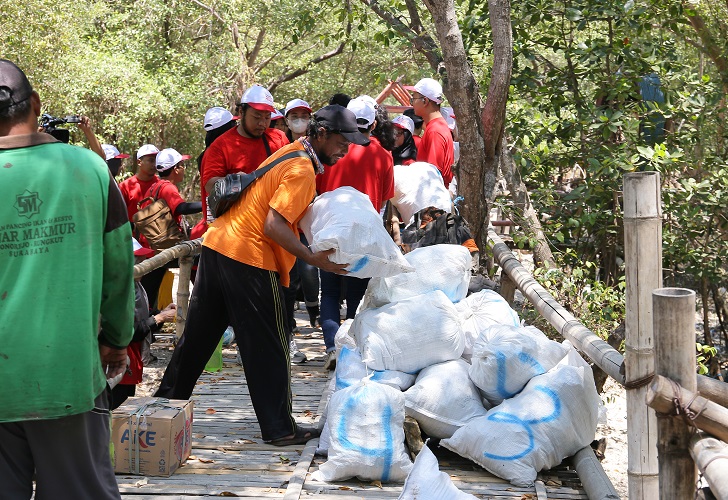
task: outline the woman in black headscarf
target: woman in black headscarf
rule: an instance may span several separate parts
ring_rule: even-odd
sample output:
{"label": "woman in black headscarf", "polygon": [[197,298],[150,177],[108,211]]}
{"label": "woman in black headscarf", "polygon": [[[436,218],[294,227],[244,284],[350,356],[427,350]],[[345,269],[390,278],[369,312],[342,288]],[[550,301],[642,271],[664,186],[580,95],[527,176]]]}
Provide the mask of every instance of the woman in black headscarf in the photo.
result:
{"label": "woman in black headscarf", "polygon": [[416,161],[417,153],[417,149],[412,135],[414,128],[414,124],[412,119],[404,115],[399,115],[392,122],[394,129],[394,146],[392,153],[395,165],[408,165]]}

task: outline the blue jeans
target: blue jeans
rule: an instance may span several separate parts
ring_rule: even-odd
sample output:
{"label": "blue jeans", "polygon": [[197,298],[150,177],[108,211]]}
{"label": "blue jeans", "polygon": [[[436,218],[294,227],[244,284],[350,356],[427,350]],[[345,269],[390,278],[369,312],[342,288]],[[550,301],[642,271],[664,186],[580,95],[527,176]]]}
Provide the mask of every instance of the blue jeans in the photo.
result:
{"label": "blue jeans", "polygon": [[321,285],[321,322],[327,353],[335,348],[334,339],[340,324],[339,302],[343,288],[347,310],[346,319],[353,319],[360,302],[363,297],[370,278],[358,278],[340,275],[323,271],[320,271]]}

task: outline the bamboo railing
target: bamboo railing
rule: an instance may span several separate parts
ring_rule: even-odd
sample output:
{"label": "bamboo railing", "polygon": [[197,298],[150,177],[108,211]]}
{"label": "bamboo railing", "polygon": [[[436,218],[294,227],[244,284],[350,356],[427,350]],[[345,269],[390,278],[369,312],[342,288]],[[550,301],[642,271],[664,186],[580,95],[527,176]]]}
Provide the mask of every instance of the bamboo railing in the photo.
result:
{"label": "bamboo railing", "polygon": [[176,322],[176,338],[180,338],[184,330],[189,305],[190,291],[190,279],[193,262],[193,257],[201,252],[202,242],[202,238],[183,242],[171,248],[163,250],[158,254],[134,266],[134,278],[137,279],[150,272],[155,269],[160,268],[172,260],[179,259],[179,274],[176,303],[177,303]]}

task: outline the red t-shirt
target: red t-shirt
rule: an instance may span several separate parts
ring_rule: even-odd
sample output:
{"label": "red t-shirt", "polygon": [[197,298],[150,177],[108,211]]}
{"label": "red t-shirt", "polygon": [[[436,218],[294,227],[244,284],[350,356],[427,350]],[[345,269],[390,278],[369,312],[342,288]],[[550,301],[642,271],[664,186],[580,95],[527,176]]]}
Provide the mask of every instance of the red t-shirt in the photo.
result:
{"label": "red t-shirt", "polygon": [[413,140],[415,145],[418,149],[419,150],[422,138],[421,137],[417,135],[413,135]]}
{"label": "red t-shirt", "polygon": [[151,181],[140,181],[138,177],[135,175],[130,178],[122,182],[119,187],[127,207],[128,218],[131,222],[133,216],[138,210],[137,206],[138,202],[142,200],[150,187],[160,180],[156,175]]}
{"label": "red t-shirt", "polygon": [[[175,184],[165,179],[161,179],[158,183],[151,186],[146,193],[144,197],[154,197],[157,199],[164,199],[173,214],[178,206],[182,203],[184,203],[184,200],[179,193],[178,189]],[[181,221],[181,215],[178,215],[174,217],[179,225]]]}
{"label": "red t-shirt", "polygon": [[[241,136],[236,128],[232,128],[216,139],[205,151],[201,167],[201,187],[203,215],[207,217],[208,222],[212,222],[212,215],[207,213],[207,206],[206,202],[207,194],[205,186],[212,177],[224,177],[229,174],[240,172],[250,173],[266,160],[268,155],[262,138],[253,139]],[[264,133],[267,139],[271,154],[289,143],[288,139],[281,130],[268,128]]]}
{"label": "red t-shirt", "polygon": [[330,191],[343,186],[350,186],[369,196],[375,210],[379,211],[384,203],[394,196],[393,158],[390,152],[383,148],[378,140],[374,137],[370,137],[370,144],[366,146],[351,144],[346,155],[332,166],[327,166],[323,174],[317,175],[316,180],[317,190],[319,194]]}
{"label": "red t-shirt", "polygon": [[454,163],[454,149],[452,135],[450,130],[444,118],[439,117],[434,119],[427,123],[424,134],[418,147],[417,160],[427,162],[436,166],[442,175],[445,187],[448,187],[452,179],[453,175],[451,167]]}

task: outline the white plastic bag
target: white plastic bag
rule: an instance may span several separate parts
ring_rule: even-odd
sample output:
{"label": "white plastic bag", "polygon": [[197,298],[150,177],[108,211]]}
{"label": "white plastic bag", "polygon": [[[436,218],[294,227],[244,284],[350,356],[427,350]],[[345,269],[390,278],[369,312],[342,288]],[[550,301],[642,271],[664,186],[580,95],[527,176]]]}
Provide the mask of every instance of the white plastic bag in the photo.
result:
{"label": "white plastic bag", "polygon": [[422,370],[418,376],[415,385],[405,392],[405,410],[407,415],[413,417],[428,436],[438,438],[447,438],[452,436],[455,431],[474,418],[484,416],[487,411],[482,402],[480,394],[477,388],[470,380],[468,374],[469,365],[463,358],[433,365]]}
{"label": "white plastic bag", "polygon": [[460,316],[464,336],[466,344],[463,357],[470,359],[472,348],[480,333],[488,327],[499,324],[518,327],[520,323],[518,314],[511,308],[506,300],[496,292],[491,290],[482,290],[468,296],[455,304]]}
{"label": "white plastic bag", "polygon": [[482,331],[473,348],[469,374],[472,381],[482,392],[484,397],[494,406],[515,395],[535,376],[545,373],[559,363],[567,355],[568,347],[548,339],[541,331],[534,327],[518,327],[502,325],[490,326]]}
{"label": "white plastic bag", "polygon": [[435,291],[376,308],[359,312],[355,318],[350,331],[354,336],[361,352],[369,367],[378,370],[397,370],[412,374],[432,364],[459,358],[465,346],[456,309],[442,291]]}
{"label": "white plastic bag", "polygon": [[426,208],[433,206],[443,210],[448,213],[452,212],[452,203],[450,194],[444,183],[442,176],[436,166],[426,162],[415,162],[409,165],[394,165],[394,176],[395,194],[391,201],[400,213],[403,222],[408,225],[414,214]]}
{"label": "white plastic bag", "polygon": [[327,422],[330,442],[327,462],[323,463],[312,476],[313,480],[334,481],[357,477],[364,481],[400,482],[404,481],[413,465],[407,454],[404,443],[404,396],[400,391],[381,384],[364,381],[358,384],[336,392],[332,395],[329,405]]}
{"label": "white plastic bag", "polygon": [[414,272],[383,278],[373,278],[369,283],[363,301],[362,309],[381,306],[436,290],[440,290],[454,303],[466,298],[470,279],[471,257],[469,251],[461,245],[440,244],[416,249],[404,256],[407,262],[414,268]]}
{"label": "white plastic bag", "polygon": [[455,486],[447,473],[439,471],[439,465],[436,457],[428,447],[424,446],[417,456],[412,470],[405,482],[403,490],[397,500],[478,500],[475,496],[461,491]]}
{"label": "white plastic bag", "polygon": [[415,382],[417,376],[399,371],[391,370],[376,371],[376,370],[367,369],[367,364],[363,361],[358,348],[351,348],[347,346],[343,346],[338,353],[335,375],[336,382],[335,389],[337,391],[355,384],[359,383],[362,379],[367,378],[373,382],[381,383],[402,391],[410,388]]}
{"label": "white plastic bag", "polygon": [[413,270],[387,232],[377,211],[375,211],[368,196],[351,187],[341,187],[317,197],[298,225],[304,232],[313,252],[336,249],[329,259],[337,263],[348,264],[349,276],[363,278],[395,275]]}
{"label": "white plastic bag", "polygon": [[486,416],[474,419],[460,429],[449,439],[441,441],[441,445],[479,464],[494,474],[518,486],[531,486],[539,472],[556,466],[564,459],[574,454],[593,440],[597,423],[599,397],[594,385],[591,369],[587,366],[573,366],[568,364],[568,356],[548,373],[533,378],[518,395],[489,410]]}
{"label": "white plastic bag", "polygon": [[353,319],[346,319],[340,326],[335,335],[335,348],[338,350],[345,346],[352,348],[356,348],[356,343],[354,338],[350,333],[350,329]]}

